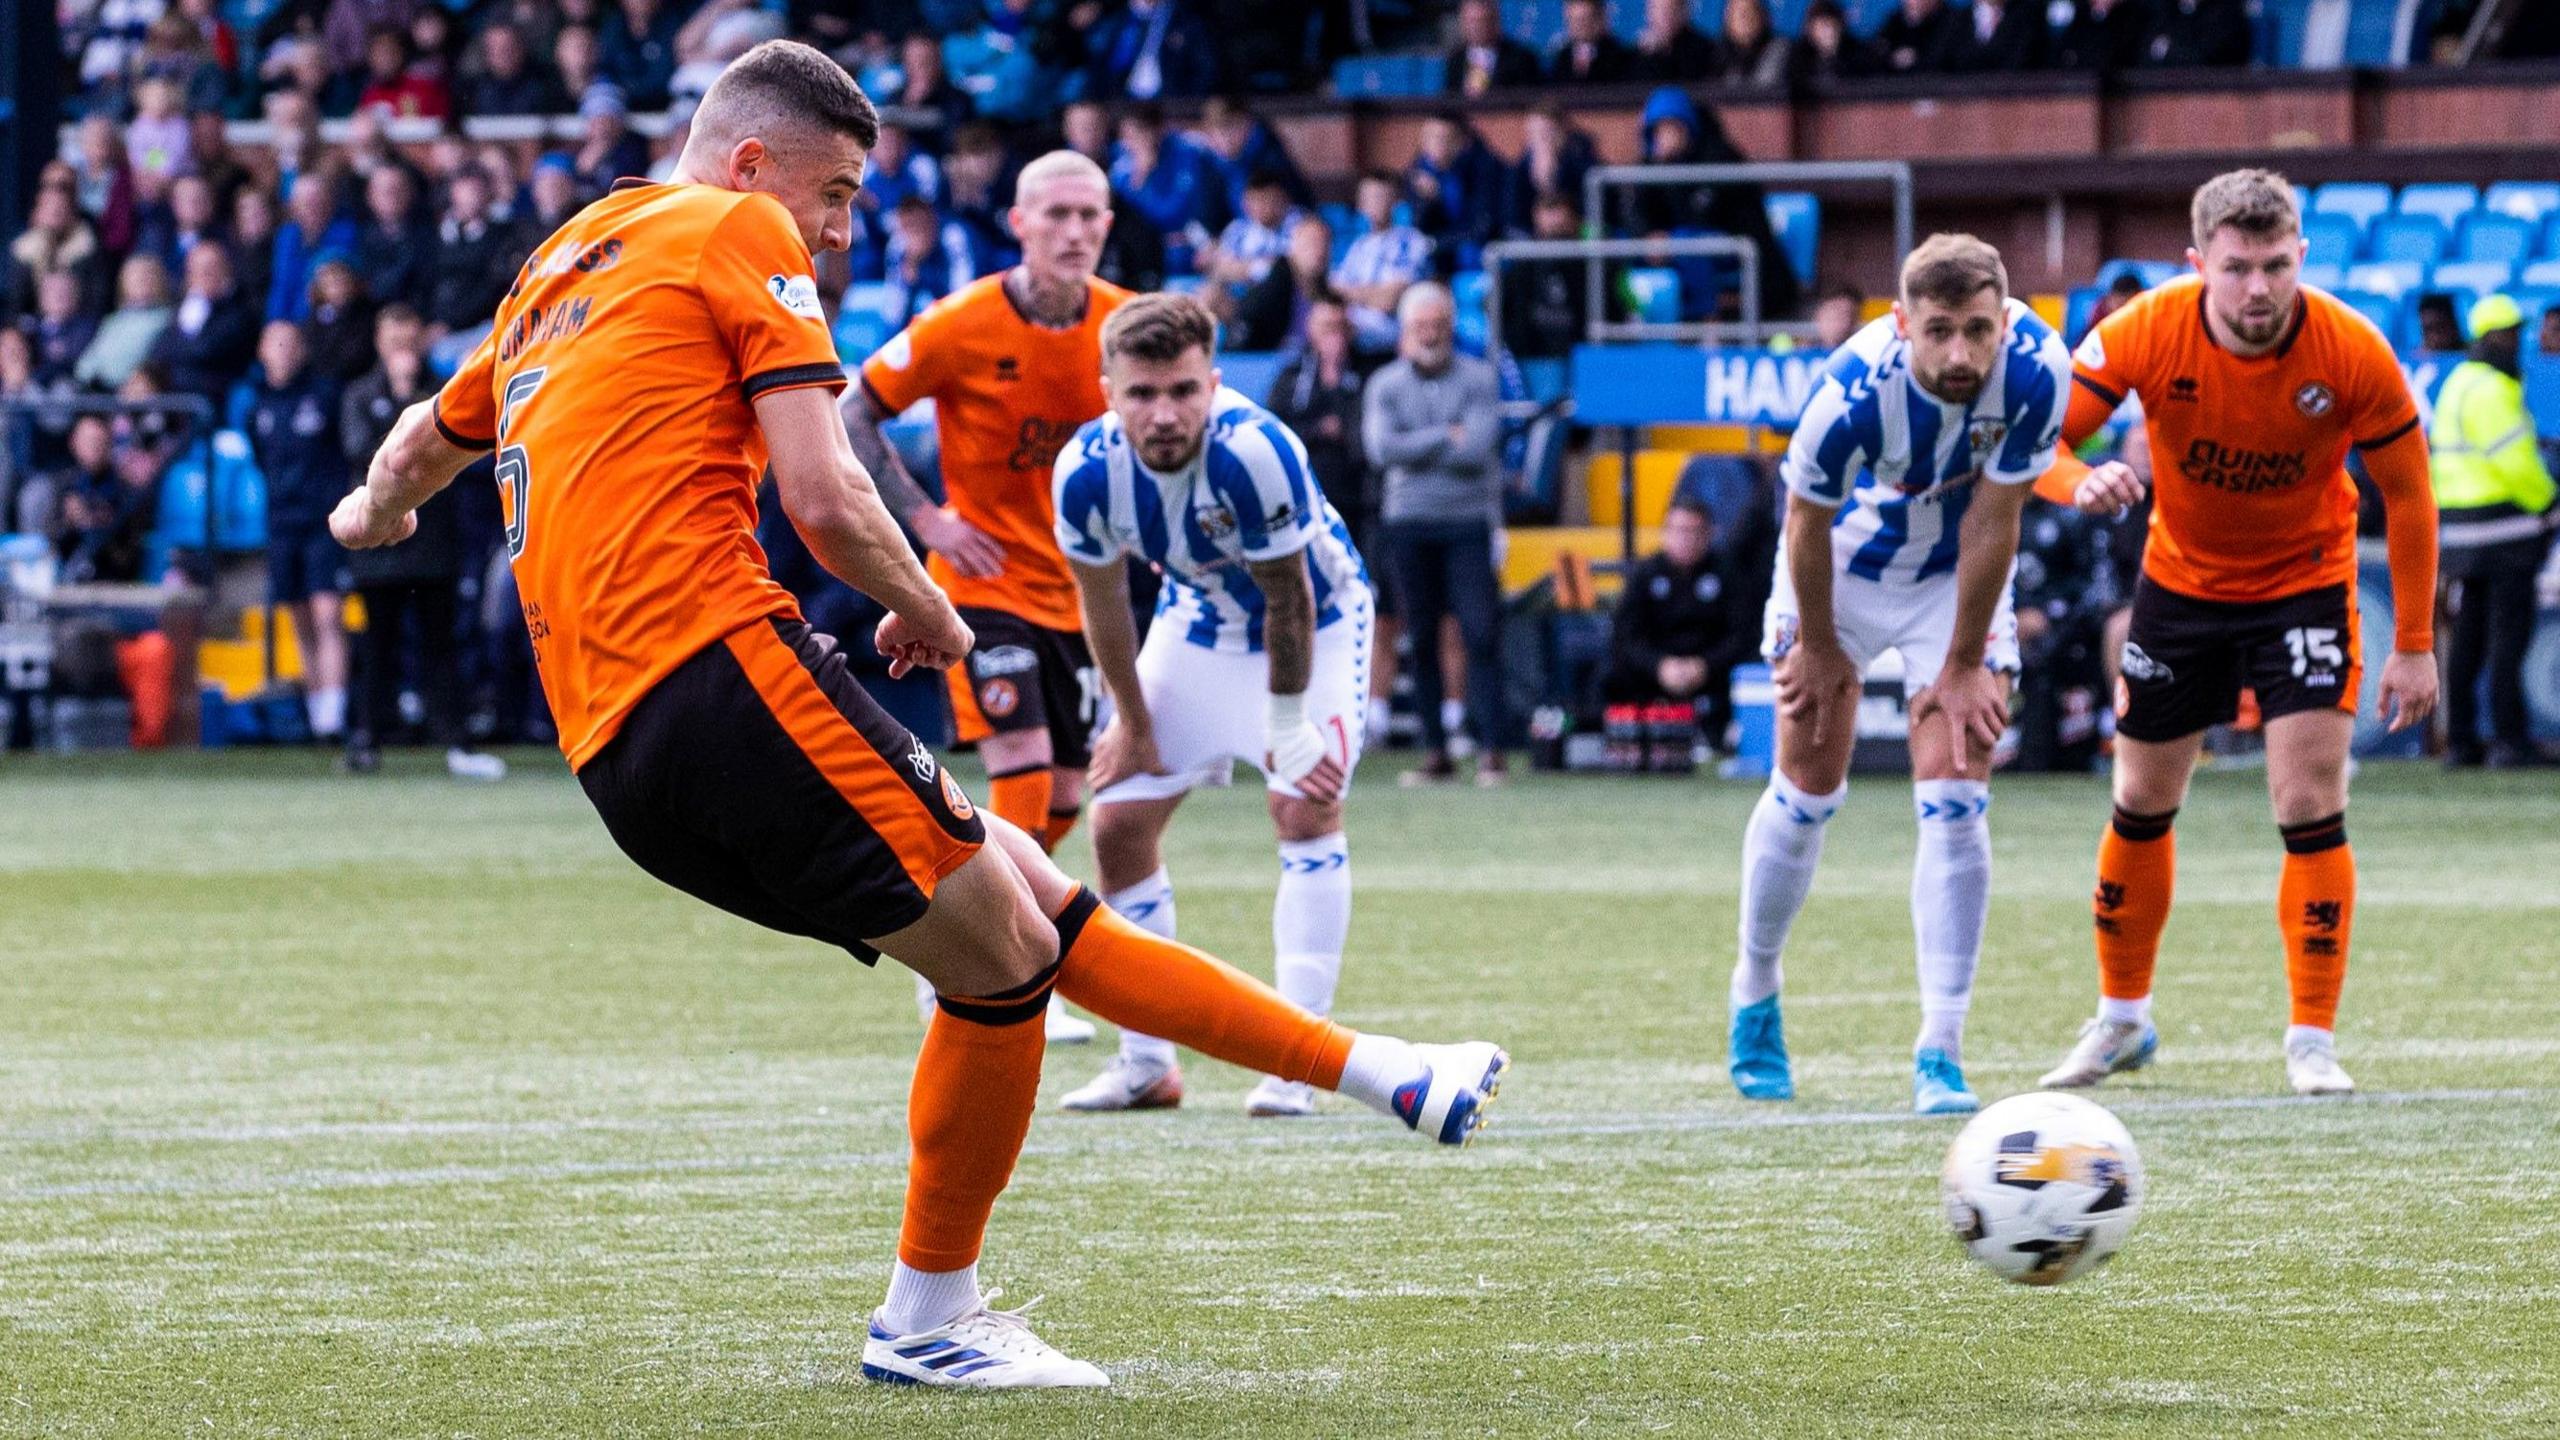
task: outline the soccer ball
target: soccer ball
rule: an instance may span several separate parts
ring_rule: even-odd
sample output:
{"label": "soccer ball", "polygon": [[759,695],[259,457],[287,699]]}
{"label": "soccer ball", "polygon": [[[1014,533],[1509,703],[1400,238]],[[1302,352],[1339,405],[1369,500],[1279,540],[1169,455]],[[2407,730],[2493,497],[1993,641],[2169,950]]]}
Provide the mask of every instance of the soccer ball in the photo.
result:
{"label": "soccer ball", "polygon": [[1970,1255],[2003,1279],[2032,1286],[2055,1286],[2093,1270],[2113,1255],[2136,1224],[2146,1189],[2142,1165],[2130,1134],[2107,1109],[2077,1096],[2048,1091],[2015,1096],[1982,1110],[1960,1133],[1947,1153],[1941,1183],[1946,1220]]}

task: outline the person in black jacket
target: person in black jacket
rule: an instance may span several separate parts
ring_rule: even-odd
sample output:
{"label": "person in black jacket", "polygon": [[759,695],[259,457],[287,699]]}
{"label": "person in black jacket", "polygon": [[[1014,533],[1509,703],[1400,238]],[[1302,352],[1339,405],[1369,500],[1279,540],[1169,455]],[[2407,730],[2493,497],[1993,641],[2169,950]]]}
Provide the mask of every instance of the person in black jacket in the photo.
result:
{"label": "person in black jacket", "polygon": [[366,218],[358,233],[356,260],[369,294],[379,304],[400,303],[417,309],[431,301],[437,272],[437,236],[434,227],[420,215],[415,178],[399,166],[377,166],[365,181]]}
{"label": "person in black jacket", "polygon": [[[1528,259],[1509,262],[1501,268],[1501,324],[1505,349],[1520,357],[1563,357],[1583,340],[1588,320],[1589,292],[1584,261],[1565,259]],[[1544,240],[1577,238],[1582,227],[1578,204],[1571,192],[1547,191],[1532,203],[1532,238]]]}
{"label": "person in black jacket", "polygon": [[1954,18],[1942,54],[1943,67],[1951,72],[1968,73],[2016,72],[2042,67],[2049,24],[2041,0],[1975,0],[1969,11]]}
{"label": "person in black jacket", "polygon": [[457,172],[448,183],[446,211],[437,224],[436,262],[426,320],[445,332],[467,330],[488,320],[506,293],[526,252],[514,231],[491,220],[488,181],[480,171],[466,168]]}
{"label": "person in black jacket", "polygon": [[2151,0],[2076,0],[2071,23],[2053,36],[2051,58],[2055,68],[2110,73],[2129,69],[2143,61],[2146,43],[2156,20]]}
{"label": "person in black jacket", "polygon": [[1243,294],[1236,304],[1233,348],[1244,352],[1290,349],[1303,339],[1302,327],[1311,306],[1320,301],[1340,302],[1329,275],[1332,236],[1330,225],[1319,215],[1304,215],[1289,231],[1286,254]]}
{"label": "person in black jacket", "polygon": [[347,490],[345,458],[339,436],[338,384],[310,368],[302,328],[289,320],[271,321],[260,334],[257,353],[261,371],[244,427],[267,486],[269,600],[291,611],[304,665],[306,708],[314,737],[333,742],[343,735],[346,716],[347,639],[340,625],[346,553],[329,533],[328,516]]}
{"label": "person in black jacket", "polygon": [[1458,10],[1459,43],[1449,51],[1445,66],[1445,91],[1451,95],[1474,99],[1490,90],[1535,86],[1542,78],[1542,68],[1535,51],[1505,33],[1497,0],[1461,0]]}
{"label": "person in black jacket", "polygon": [[1720,46],[1693,23],[1693,0],[1645,0],[1645,23],[1636,43],[1635,78],[1652,83],[1682,84],[1706,79],[1715,74],[1721,62]]}
{"label": "person in black jacket", "polygon": [[225,243],[208,237],[191,247],[185,263],[186,288],[172,318],[153,345],[151,359],[166,370],[173,390],[199,396],[220,410],[229,389],[247,369],[259,338],[260,303],[237,287]]}
{"label": "person in black jacket", "polygon": [[1790,84],[1800,87],[1820,83],[1831,83],[1878,73],[1885,63],[1875,49],[1851,31],[1840,0],[1813,0],[1802,20],[1798,40],[1789,53],[1788,77]]}
{"label": "person in black jacket", "polygon": [[2252,49],[2250,22],[2244,0],[2162,0],[2146,50],[2147,63],[2163,67],[2228,67],[2248,64]]}
{"label": "person in black jacket", "polygon": [[1565,0],[1563,15],[1564,34],[1548,54],[1545,79],[1554,84],[1620,84],[1636,79],[1635,51],[1610,31],[1605,0]]}
{"label": "person in black jacket", "polygon": [[1755,606],[1728,558],[1716,551],[1713,519],[1704,504],[1685,496],[1673,500],[1662,527],[1662,550],[1630,569],[1612,624],[1610,667],[1603,685],[1609,703],[1691,702],[1698,707],[1703,734],[1720,748],[1731,717],[1731,673],[1735,665],[1754,651],[1760,639]]}
{"label": "person in black jacket", "polygon": [[1941,0],[1905,0],[1887,19],[1877,35],[1877,46],[1883,58],[1885,71],[1894,74],[1924,74],[1943,70],[1944,51],[1951,42],[1951,31],[1956,23]]}
{"label": "person in black jacket", "polygon": [[[461,497],[449,487],[419,509],[417,532],[399,545],[348,553],[345,566],[363,602],[366,619],[360,649],[363,700],[347,731],[346,768],[356,774],[379,769],[379,745],[398,729],[403,645],[414,620],[418,681],[430,742],[445,749],[447,771],[458,779],[495,780],[507,773],[503,760],[465,749],[459,677],[457,613],[465,556]],[[436,391],[426,366],[423,322],[413,309],[397,303],[384,307],[375,320],[374,345],[379,364],[347,389],[339,407],[337,437],[351,487],[362,485],[370,462],[404,409]]]}

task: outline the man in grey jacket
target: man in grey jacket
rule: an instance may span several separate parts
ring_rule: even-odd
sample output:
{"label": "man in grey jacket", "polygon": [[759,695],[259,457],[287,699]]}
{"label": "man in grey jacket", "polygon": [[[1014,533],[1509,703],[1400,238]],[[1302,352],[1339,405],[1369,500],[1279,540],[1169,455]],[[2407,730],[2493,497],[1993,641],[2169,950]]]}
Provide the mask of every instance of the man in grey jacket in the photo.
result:
{"label": "man in grey jacket", "polygon": [[1505,482],[1501,459],[1501,399],[1496,371],[1484,361],[1455,353],[1453,298],[1445,286],[1426,282],[1407,289],[1398,305],[1399,357],[1372,377],[1363,400],[1363,444],[1372,465],[1383,473],[1382,530],[1399,603],[1415,644],[1414,683],[1426,754],[1423,766],[1405,777],[1408,784],[1444,783],[1455,776],[1442,714],[1443,684],[1436,654],[1443,616],[1455,614],[1467,659],[1467,722],[1479,745],[1478,784],[1499,785],[1507,773],[1500,745],[1504,729],[1500,644],[1501,593],[1492,555]]}

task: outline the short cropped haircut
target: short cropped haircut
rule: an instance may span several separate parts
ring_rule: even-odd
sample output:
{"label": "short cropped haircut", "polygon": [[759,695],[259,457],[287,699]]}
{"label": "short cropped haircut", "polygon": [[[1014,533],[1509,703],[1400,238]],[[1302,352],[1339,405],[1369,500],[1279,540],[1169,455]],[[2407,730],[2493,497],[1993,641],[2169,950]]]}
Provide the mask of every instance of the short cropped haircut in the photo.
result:
{"label": "short cropped haircut", "polygon": [[1023,167],[1016,179],[1014,204],[1027,206],[1039,188],[1053,180],[1072,178],[1086,179],[1108,196],[1109,180],[1101,166],[1089,157],[1072,150],[1055,150],[1039,156]]}
{"label": "short cropped haircut", "polygon": [[1900,297],[1906,306],[1923,298],[1948,308],[1962,307],[1987,287],[2005,300],[2009,294],[2008,277],[1997,249],[1968,233],[1939,233],[1928,237],[1906,257],[1900,276]]}
{"label": "short cropped haircut", "polygon": [[1136,297],[1117,308],[1105,323],[1101,337],[1101,353],[1106,364],[1121,356],[1157,363],[1175,361],[1195,347],[1214,354],[1217,324],[1211,310],[1194,296],[1172,293],[1155,293]]}
{"label": "short cropped haircut", "polygon": [[2203,252],[2213,234],[2224,228],[2234,229],[2250,240],[2262,241],[2300,233],[2300,214],[2294,191],[2284,176],[2273,171],[2253,168],[2227,172],[2212,178],[2196,191],[2191,204],[2191,227],[2195,249]]}
{"label": "short cropped haircut", "polygon": [[777,39],[759,43],[737,58],[717,76],[703,96],[691,125],[693,133],[710,135],[732,143],[753,134],[794,126],[813,128],[829,134],[850,137],[867,151],[877,145],[880,122],[877,110],[846,69],[821,51],[799,42]]}

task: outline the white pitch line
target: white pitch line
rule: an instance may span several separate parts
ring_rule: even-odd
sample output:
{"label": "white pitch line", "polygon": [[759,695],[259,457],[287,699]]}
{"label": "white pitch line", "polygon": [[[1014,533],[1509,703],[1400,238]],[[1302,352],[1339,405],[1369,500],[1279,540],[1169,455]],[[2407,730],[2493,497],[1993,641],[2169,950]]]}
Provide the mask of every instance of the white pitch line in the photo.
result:
{"label": "white pitch line", "polygon": [[[371,1170],[337,1168],[283,1172],[253,1179],[134,1179],[47,1185],[0,1185],[0,1199],[29,1200],[110,1196],[231,1195],[549,1182],[759,1170],[832,1170],[903,1165],[907,1154],[902,1149],[805,1155],[748,1155],[509,1165],[455,1165]],[[1936,1123],[1901,1111],[1825,1111],[1804,1113],[1670,1115],[1640,1120],[1599,1120],[1567,1117],[1500,1126],[1488,1132],[1497,1147],[1517,1138],[1529,1140],[1807,1128],[1907,1126],[1930,1128]],[[2305,1109],[2393,1108],[2434,1104],[2478,1104],[2545,1100],[2560,1095],[2560,1090],[2479,1088],[2365,1094],[2349,1097],[2240,1096],[2117,1103],[2112,1107],[2122,1114],[2183,1114]],[[1025,1146],[1027,1157],[1071,1157],[1113,1153],[1367,1145],[1381,1127],[1311,1126],[1286,1134],[1131,1135],[1067,1144],[1037,1142]]]}

